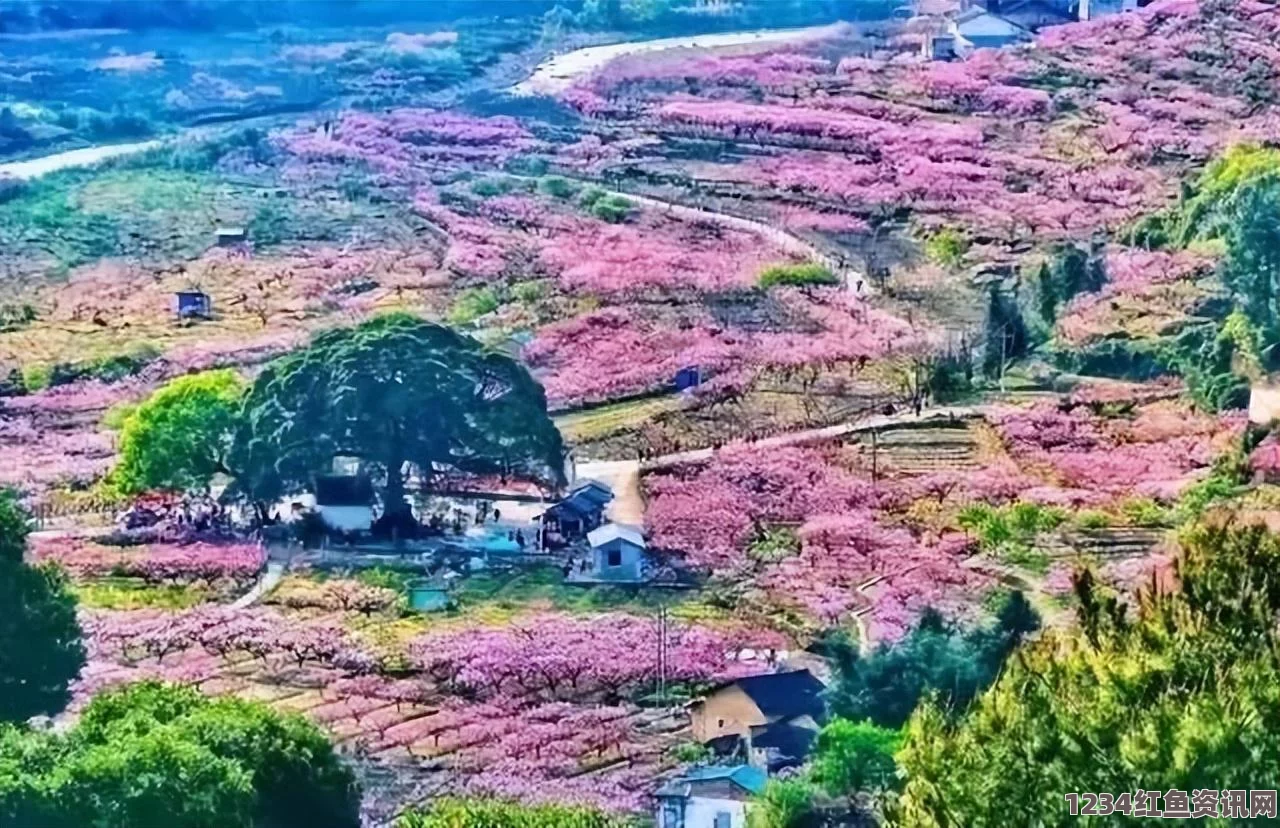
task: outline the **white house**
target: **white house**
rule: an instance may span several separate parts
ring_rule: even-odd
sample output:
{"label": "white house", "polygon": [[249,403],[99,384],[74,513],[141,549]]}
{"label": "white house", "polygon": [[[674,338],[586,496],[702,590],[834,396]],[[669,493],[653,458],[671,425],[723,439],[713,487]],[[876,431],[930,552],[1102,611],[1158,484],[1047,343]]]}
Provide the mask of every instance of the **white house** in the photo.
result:
{"label": "white house", "polygon": [[346,533],[365,532],[370,530],[374,521],[374,495],[371,483],[367,477],[360,475],[324,475],[316,477],[314,482],[315,508],[325,525],[333,531]]}
{"label": "white house", "polygon": [[657,791],[657,828],[745,828],[752,798],[764,789],[767,779],[766,774],[757,768],[746,765],[732,766],[710,766],[691,769],[682,775],[670,780]]}
{"label": "white house", "polygon": [[646,550],[646,544],[640,529],[626,524],[608,523],[589,532],[587,536],[592,555],[592,576],[597,580],[636,583],[644,581],[643,569]]}
{"label": "white house", "polygon": [[957,54],[966,55],[974,50],[982,48],[999,48],[1031,40],[1031,33],[1021,26],[999,15],[980,7],[975,6],[961,12],[950,22],[950,33],[954,38],[954,49]]}

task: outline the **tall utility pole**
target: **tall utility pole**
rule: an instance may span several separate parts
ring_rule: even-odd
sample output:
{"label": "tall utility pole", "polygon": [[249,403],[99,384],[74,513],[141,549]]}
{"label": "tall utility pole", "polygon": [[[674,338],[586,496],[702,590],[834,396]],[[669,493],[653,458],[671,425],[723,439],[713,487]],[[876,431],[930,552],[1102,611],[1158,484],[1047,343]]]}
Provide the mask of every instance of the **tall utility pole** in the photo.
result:
{"label": "tall utility pole", "polygon": [[659,604],[658,613],[658,641],[657,660],[658,696],[660,701],[665,702],[666,698],[666,683],[668,668],[667,633],[667,609],[665,604]]}

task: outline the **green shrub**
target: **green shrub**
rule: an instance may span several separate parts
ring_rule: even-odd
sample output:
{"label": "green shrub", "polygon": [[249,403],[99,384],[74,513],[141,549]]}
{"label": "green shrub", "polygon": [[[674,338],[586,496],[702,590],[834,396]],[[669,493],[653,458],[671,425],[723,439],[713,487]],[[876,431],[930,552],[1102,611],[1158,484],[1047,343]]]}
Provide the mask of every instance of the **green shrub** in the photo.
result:
{"label": "green shrub", "polygon": [[1104,528],[1111,525],[1112,521],[1111,517],[1103,512],[1092,510],[1085,510],[1078,513],[1075,518],[1075,522],[1078,527],[1084,529],[1097,529]]}
{"label": "green shrub", "polygon": [[490,198],[509,194],[516,191],[529,192],[534,188],[536,183],[508,176],[490,176],[473,180],[469,185],[469,189],[472,194],[482,198]]}
{"label": "green shrub", "polygon": [[925,252],[929,260],[943,266],[954,269],[961,265],[970,245],[969,240],[959,231],[953,228],[945,228],[929,236],[925,243]]}
{"label": "green shrub", "polygon": [[496,291],[492,288],[487,286],[469,290],[459,295],[448,312],[448,321],[454,325],[466,325],[481,317],[498,309],[501,305],[501,301]]}
{"label": "green shrub", "polygon": [[512,293],[517,300],[523,304],[529,305],[537,302],[544,298],[546,291],[544,283],[536,281],[526,281],[515,284]]}
{"label": "green shrub", "polygon": [[839,283],[839,278],[826,267],[816,263],[802,263],[798,264],[782,264],[769,266],[762,271],[758,279],[760,287],[767,289],[776,286],[798,286],[835,285]]}
{"label": "green shrub", "polygon": [[439,798],[431,801],[425,809],[412,809],[402,815],[396,822],[396,828],[623,828],[626,824],[622,819],[588,807],[571,805],[530,805],[494,798],[457,799]]}
{"label": "green shrub", "polygon": [[608,194],[595,200],[590,207],[590,211],[593,216],[603,221],[616,224],[624,222],[631,214],[635,204],[628,199],[618,194]]}
{"label": "green shrub", "polygon": [[53,377],[53,367],[47,364],[34,364],[22,366],[22,380],[23,388],[29,393],[37,392],[49,387]]}
{"label": "green shrub", "polygon": [[545,176],[538,183],[538,190],[544,194],[563,200],[571,199],[580,192],[581,188],[577,183],[560,176]]}
{"label": "green shrub", "polygon": [[583,190],[578,200],[579,206],[589,210],[600,200],[606,196],[606,191],[596,186],[591,186]]}

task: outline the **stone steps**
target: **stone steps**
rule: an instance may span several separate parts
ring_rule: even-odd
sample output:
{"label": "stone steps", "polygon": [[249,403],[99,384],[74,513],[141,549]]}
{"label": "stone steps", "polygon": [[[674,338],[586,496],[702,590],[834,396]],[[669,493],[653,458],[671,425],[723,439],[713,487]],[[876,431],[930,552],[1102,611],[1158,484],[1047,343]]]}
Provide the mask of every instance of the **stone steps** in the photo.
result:
{"label": "stone steps", "polygon": [[1117,526],[1094,529],[1072,529],[1058,532],[1046,539],[1043,550],[1052,556],[1065,557],[1082,554],[1098,557],[1134,557],[1148,555],[1164,540],[1168,530],[1162,528]]}

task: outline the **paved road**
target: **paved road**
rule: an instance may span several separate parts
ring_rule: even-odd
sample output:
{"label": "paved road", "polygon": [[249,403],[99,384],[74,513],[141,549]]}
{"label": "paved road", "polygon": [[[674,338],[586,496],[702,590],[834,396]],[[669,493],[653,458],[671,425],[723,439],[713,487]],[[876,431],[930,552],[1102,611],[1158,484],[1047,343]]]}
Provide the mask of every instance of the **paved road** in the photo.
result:
{"label": "paved road", "polygon": [[[613,488],[615,498],[605,513],[614,522],[642,525],[645,508],[640,483],[641,473],[710,460],[719,449],[706,448],[665,455],[640,461],[634,460],[599,461],[583,460],[575,466],[578,479],[597,479]],[[977,406],[958,406],[927,409],[918,417],[913,413],[871,416],[832,426],[791,432],[759,440],[751,445],[764,448],[821,443],[852,434],[911,424],[943,423],[982,415],[984,408]],[[730,446],[745,444],[731,442]]]}
{"label": "paved road", "polygon": [[588,47],[550,57],[537,67],[530,77],[512,87],[509,92],[516,95],[555,95],[568,89],[577,79],[602,67],[614,59],[632,54],[655,52],[679,48],[719,48],[744,45],[817,39],[831,35],[839,24],[828,26],[797,29],[763,30],[699,35],[619,43]]}
{"label": "paved road", "polygon": [[250,591],[243,595],[230,605],[232,609],[243,609],[254,605],[278,586],[285,574],[286,563],[278,561],[272,561],[267,564],[266,569]]}

